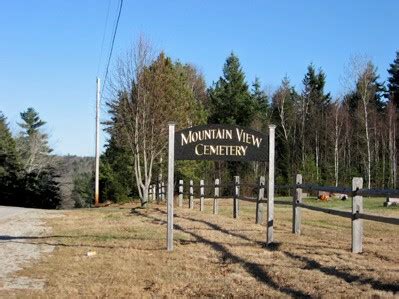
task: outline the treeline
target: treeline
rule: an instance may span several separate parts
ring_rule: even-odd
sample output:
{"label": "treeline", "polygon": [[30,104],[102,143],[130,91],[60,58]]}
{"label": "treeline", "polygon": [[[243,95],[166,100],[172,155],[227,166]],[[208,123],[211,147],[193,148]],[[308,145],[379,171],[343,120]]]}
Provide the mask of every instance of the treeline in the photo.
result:
{"label": "treeline", "polygon": [[[231,124],[249,127],[267,133],[269,124],[276,124],[276,184],[292,183],[295,173],[302,173],[305,181],[331,185],[349,185],[353,176],[363,176],[367,187],[397,188],[398,143],[399,67],[399,52],[387,68],[389,76],[387,82],[382,82],[372,61],[361,59],[353,59],[346,82],[347,86],[339,97],[333,97],[325,88],[327,77],[322,69],[311,64],[305,71],[301,86],[293,86],[288,77],[283,78],[279,87],[269,93],[263,89],[259,77],[248,83],[238,57],[232,52],[226,59],[219,79],[208,87],[201,72],[193,65],[173,60],[164,53],[155,53],[148,42],[141,38],[131,51],[117,61],[113,76],[107,87],[109,96],[107,102],[109,117],[104,124],[109,137],[100,162],[100,184],[101,200],[126,201],[139,197],[143,206],[147,205],[149,186],[166,175],[167,123],[175,122],[177,130],[200,124]],[[61,157],[54,156],[48,144],[48,137],[43,131],[44,122],[32,107],[21,113],[20,131],[15,137],[11,134],[6,118],[0,113],[0,204],[48,208],[88,207],[93,204],[93,158]],[[177,161],[175,179],[212,180],[219,177],[223,182],[231,181],[233,175],[240,175],[243,181],[252,181],[260,175],[266,175],[267,163],[254,163],[195,161]]]}
{"label": "treeline", "polygon": [[21,113],[21,122],[17,124],[21,127],[20,133],[14,138],[11,133],[5,116],[0,112],[0,204],[5,205],[20,206],[36,208],[55,208],[59,206],[60,202],[60,194],[59,185],[57,181],[57,176],[53,161],[54,157],[51,153],[52,149],[48,145],[48,136],[41,130],[45,122],[41,120],[37,112],[32,108],[28,108],[26,111]]}
{"label": "treeline", "polygon": [[[143,205],[147,202],[148,186],[166,171],[167,122],[172,121],[176,123],[177,129],[205,123],[214,124],[233,124],[250,127],[267,133],[269,124],[276,124],[276,183],[281,184],[292,183],[295,173],[303,173],[305,181],[324,184],[349,185],[353,176],[364,177],[366,186],[397,188],[397,106],[399,102],[399,51],[388,69],[389,75],[388,82],[382,82],[372,61],[359,58],[352,61],[346,87],[340,97],[333,98],[325,88],[327,77],[322,69],[310,64],[305,73],[300,87],[293,86],[288,77],[283,78],[279,87],[270,94],[263,89],[258,77],[249,85],[237,56],[233,53],[226,59],[220,79],[207,88],[203,75],[192,65],[174,61],[163,53],[153,55],[149,44],[141,39],[131,52],[117,62],[114,79],[109,86],[111,95],[108,103],[110,119],[105,124],[110,137],[104,154],[101,158],[101,195],[103,199],[125,200],[139,195]],[[236,174],[251,181],[257,176],[266,172],[267,165],[260,163],[234,163],[185,161],[177,163],[176,179],[220,178],[226,181]]]}
{"label": "treeline", "polygon": [[18,124],[20,130],[16,136],[12,135],[5,116],[0,112],[0,205],[6,205],[39,208],[62,208],[85,207],[92,205],[94,184],[93,175],[94,157],[60,156],[54,155],[48,144],[48,137],[43,128],[46,123],[40,118],[38,113],[33,108],[29,108],[20,114],[21,120]]}

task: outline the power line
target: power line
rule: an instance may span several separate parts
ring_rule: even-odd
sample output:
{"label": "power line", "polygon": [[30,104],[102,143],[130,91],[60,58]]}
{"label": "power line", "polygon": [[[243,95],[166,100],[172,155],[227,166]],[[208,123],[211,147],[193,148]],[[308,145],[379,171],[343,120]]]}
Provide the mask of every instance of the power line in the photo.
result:
{"label": "power line", "polygon": [[123,0],[120,0],[120,3],[118,15],[116,22],[116,24],[114,30],[111,46],[109,55],[107,65],[102,87],[101,94],[102,95],[104,90],[104,86],[105,86],[108,74],[109,68],[110,63],[112,55],[114,45],[116,34],[118,27],[123,4]]}
{"label": "power line", "polygon": [[100,54],[98,64],[97,71],[97,75],[99,72],[99,71],[102,59],[104,44],[106,32],[106,27],[107,29],[109,15],[110,7],[111,0],[109,0],[108,3],[106,18],[103,32],[103,36],[102,38]]}

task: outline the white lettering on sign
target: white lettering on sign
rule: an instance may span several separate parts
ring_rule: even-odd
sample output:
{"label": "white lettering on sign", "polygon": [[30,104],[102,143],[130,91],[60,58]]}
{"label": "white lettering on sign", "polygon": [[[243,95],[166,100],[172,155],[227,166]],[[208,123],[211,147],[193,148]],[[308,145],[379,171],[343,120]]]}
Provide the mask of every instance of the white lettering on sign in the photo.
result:
{"label": "white lettering on sign", "polygon": [[223,156],[245,156],[248,148],[248,146],[238,145],[211,145],[197,144],[195,147],[195,154],[198,156],[206,156],[210,155]]}
{"label": "white lettering on sign", "polygon": [[[199,141],[210,140],[222,140],[224,139],[229,140],[233,140],[233,131],[230,129],[205,129],[207,130],[195,131],[196,132],[189,131],[185,136],[185,133],[181,133],[181,146],[188,144]],[[238,141],[249,144],[255,146],[259,149],[263,139],[252,134],[246,132],[242,129],[236,128],[236,136]]]}
{"label": "white lettering on sign", "polygon": [[255,135],[247,133],[242,129],[240,129],[236,128],[236,130],[238,141],[247,143],[257,147],[258,148],[259,148],[262,141],[262,138],[256,137]]}
{"label": "white lettering on sign", "polygon": [[194,142],[208,140],[227,139],[232,140],[233,138],[233,134],[232,130],[228,129],[205,129],[207,130],[195,131],[196,132],[189,131],[186,136],[184,133],[181,133],[181,146]]}

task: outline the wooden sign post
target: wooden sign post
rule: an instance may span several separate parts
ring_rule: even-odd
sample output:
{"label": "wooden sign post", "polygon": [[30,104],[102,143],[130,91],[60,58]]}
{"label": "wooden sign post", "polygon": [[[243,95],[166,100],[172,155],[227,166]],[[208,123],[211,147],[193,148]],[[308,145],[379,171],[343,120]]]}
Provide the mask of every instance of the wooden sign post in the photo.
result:
{"label": "wooden sign post", "polygon": [[168,175],[167,198],[167,251],[173,251],[173,212],[174,206],[173,208],[174,186],[174,150],[175,124],[170,122],[169,127],[169,133],[168,156]]}
{"label": "wooden sign post", "polygon": [[[274,202],[274,182],[275,128],[274,124],[269,126],[269,136],[252,129],[231,125],[204,125],[188,128],[175,132],[175,124],[169,124],[168,163],[167,206],[167,251],[173,251],[173,212],[174,178],[174,164],[175,160],[202,160],[225,161],[269,161],[267,216],[267,234],[266,243],[269,244],[273,242]],[[236,176],[235,195],[236,217],[238,213],[239,182]],[[217,213],[217,197],[219,197],[219,181],[215,181],[215,192],[214,213]],[[204,182],[201,180],[201,194],[200,209],[202,212],[204,205]],[[193,182],[190,181],[189,207],[193,208]]]}
{"label": "wooden sign post", "polygon": [[275,146],[275,125],[269,125],[269,156],[268,179],[268,190],[267,213],[267,240],[266,242],[268,245],[272,243],[274,238],[274,229],[273,231],[274,223],[274,175],[275,177],[274,170]]}

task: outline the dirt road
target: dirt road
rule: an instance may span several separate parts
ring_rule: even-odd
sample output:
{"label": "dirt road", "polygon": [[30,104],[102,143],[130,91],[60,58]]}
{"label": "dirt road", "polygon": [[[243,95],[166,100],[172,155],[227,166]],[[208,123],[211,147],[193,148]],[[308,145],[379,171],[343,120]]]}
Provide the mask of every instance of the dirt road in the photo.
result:
{"label": "dirt road", "polygon": [[0,290],[21,289],[42,289],[46,281],[39,279],[34,279],[15,275],[16,272],[28,264],[38,260],[43,253],[50,252],[55,248],[52,246],[34,243],[37,239],[51,232],[48,229],[42,219],[52,212],[42,210],[13,207],[6,207],[0,206]]}

